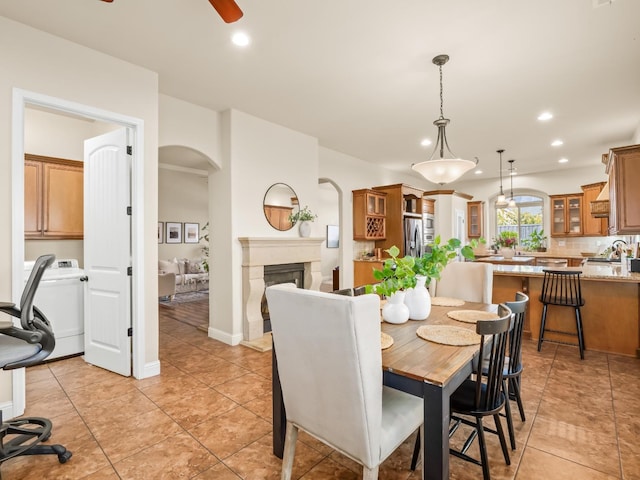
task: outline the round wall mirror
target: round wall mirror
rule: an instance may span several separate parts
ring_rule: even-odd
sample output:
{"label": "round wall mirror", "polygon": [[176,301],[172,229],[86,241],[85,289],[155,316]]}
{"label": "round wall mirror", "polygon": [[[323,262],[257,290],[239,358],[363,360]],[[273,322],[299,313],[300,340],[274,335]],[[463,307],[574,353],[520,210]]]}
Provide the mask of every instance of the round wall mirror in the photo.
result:
{"label": "round wall mirror", "polygon": [[270,225],[277,230],[284,231],[291,229],[294,224],[289,219],[290,214],[296,214],[299,210],[299,205],[298,198],[295,192],[289,185],[282,183],[277,183],[268,188],[263,201],[263,210],[266,218]]}

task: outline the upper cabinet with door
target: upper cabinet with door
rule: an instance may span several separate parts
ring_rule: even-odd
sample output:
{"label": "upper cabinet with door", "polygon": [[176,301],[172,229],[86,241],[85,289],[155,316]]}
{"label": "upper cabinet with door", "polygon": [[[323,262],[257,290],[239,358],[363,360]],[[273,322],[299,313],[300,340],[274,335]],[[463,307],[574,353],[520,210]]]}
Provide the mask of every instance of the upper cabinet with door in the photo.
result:
{"label": "upper cabinet with door", "polygon": [[25,199],[24,203],[25,219],[25,239],[83,239],[83,207],[84,203],[83,192],[83,162],[69,160],[25,154],[24,184]]}
{"label": "upper cabinet with door", "polygon": [[471,239],[477,239],[483,237],[483,216],[484,202],[480,201],[471,201],[467,203],[467,237]]}
{"label": "upper cabinet with door", "polygon": [[400,249],[400,256],[405,256],[405,227],[404,218],[411,217],[422,219],[424,206],[423,197],[424,191],[406,184],[393,184],[391,185],[377,186],[372,188],[376,193],[386,195],[386,234],[384,239],[377,239],[375,246],[383,251],[395,245]]}
{"label": "upper cabinet with door", "polygon": [[600,182],[592,184],[580,186],[583,191],[583,236],[604,236],[608,235],[608,219],[605,217],[594,217],[591,213],[589,207],[590,204],[597,199],[602,190],[605,186],[607,182]]}
{"label": "upper cabinet with door", "polygon": [[583,236],[583,214],[582,210],[583,194],[569,194],[567,195],[550,195],[551,213],[551,236]]}
{"label": "upper cabinet with door", "polygon": [[353,240],[377,240],[384,239],[386,235],[386,213],[387,209],[386,198],[386,193],[368,189],[352,190],[353,200]]}
{"label": "upper cabinet with door", "polygon": [[609,233],[613,235],[626,234],[640,234],[640,145],[629,146],[611,149],[608,156],[607,171],[609,175],[609,200],[610,204],[609,221]]}

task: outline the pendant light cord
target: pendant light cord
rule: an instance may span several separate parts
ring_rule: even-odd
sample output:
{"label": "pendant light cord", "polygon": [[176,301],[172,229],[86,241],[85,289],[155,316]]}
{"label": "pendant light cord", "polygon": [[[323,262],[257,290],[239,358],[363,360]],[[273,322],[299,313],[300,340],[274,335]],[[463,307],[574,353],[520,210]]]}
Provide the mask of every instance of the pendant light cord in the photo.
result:
{"label": "pendant light cord", "polygon": [[439,65],[440,88],[440,119],[444,119],[443,110],[443,80],[442,65]]}

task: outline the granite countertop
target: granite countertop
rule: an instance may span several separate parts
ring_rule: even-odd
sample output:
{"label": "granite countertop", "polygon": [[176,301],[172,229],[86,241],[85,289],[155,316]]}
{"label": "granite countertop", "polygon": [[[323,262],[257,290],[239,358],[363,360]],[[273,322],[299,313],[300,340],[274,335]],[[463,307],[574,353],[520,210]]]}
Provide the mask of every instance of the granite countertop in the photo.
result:
{"label": "granite countertop", "polygon": [[[640,273],[634,272],[628,272],[623,275],[621,265],[603,264],[586,264],[580,267],[574,267],[556,268],[556,270],[578,270],[583,272],[581,278],[585,280],[599,280],[640,283]],[[494,274],[498,275],[533,276],[543,276],[543,270],[549,267],[524,265],[494,265]]]}

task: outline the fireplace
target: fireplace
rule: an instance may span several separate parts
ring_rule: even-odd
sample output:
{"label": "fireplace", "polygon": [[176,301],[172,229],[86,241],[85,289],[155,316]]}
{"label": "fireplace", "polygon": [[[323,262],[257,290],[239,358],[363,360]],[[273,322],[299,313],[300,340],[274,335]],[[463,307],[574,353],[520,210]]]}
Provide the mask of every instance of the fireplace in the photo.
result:
{"label": "fireplace", "polygon": [[319,290],[322,281],[321,266],[321,245],[325,238],[299,238],[295,237],[287,238],[255,238],[244,237],[239,238],[242,248],[243,259],[242,263],[243,341],[252,341],[260,338],[264,335],[263,302],[264,294],[269,275],[280,268],[291,269],[291,265],[297,265],[296,269],[300,270],[299,275],[300,282],[298,286],[313,290]]}
{"label": "fireplace", "polygon": [[[266,265],[264,268],[264,277],[265,289],[272,285],[284,283],[294,283],[299,288],[304,288],[304,263],[294,263],[296,264]],[[265,333],[271,331],[271,324],[266,297],[263,293],[261,304],[261,313],[264,321],[263,330]]]}

